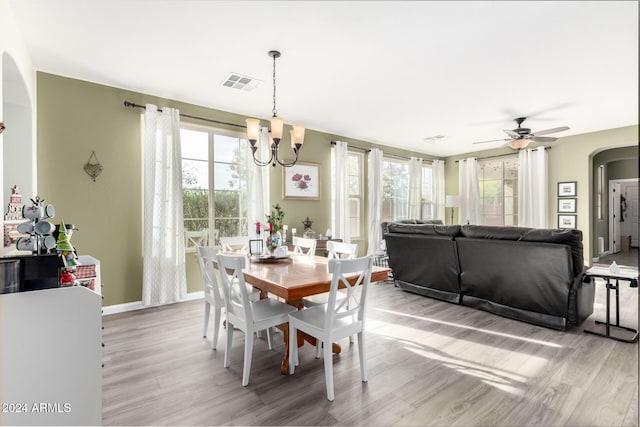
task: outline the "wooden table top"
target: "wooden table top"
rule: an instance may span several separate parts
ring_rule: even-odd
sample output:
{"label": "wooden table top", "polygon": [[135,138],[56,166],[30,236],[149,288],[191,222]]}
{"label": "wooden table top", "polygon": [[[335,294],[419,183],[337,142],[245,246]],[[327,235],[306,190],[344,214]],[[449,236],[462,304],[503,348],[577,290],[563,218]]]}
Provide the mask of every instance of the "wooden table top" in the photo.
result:
{"label": "wooden table top", "polygon": [[[294,301],[312,295],[330,291],[331,275],[328,271],[328,258],[325,257],[289,254],[291,260],[280,262],[263,263],[247,261],[247,266],[244,272],[245,281],[257,288],[280,297],[288,301]],[[388,268],[374,266],[371,278],[371,283],[386,280],[390,271]],[[354,282],[358,278],[354,277]]]}

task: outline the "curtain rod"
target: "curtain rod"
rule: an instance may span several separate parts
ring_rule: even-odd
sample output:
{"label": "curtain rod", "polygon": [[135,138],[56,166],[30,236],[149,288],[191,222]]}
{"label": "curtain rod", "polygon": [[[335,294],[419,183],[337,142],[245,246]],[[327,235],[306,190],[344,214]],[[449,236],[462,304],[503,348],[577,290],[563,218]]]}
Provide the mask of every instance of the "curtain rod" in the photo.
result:
{"label": "curtain rod", "polygon": [[[246,125],[240,125],[233,123],[225,122],[191,115],[180,113],[180,116],[183,117],[199,120],[213,123],[231,126],[237,127],[241,128],[246,129]],[[146,110],[146,106],[137,104],[128,101],[124,101],[124,106],[134,108],[141,108]],[[162,109],[158,109],[158,111],[162,112]]]}
{"label": "curtain rod", "polygon": [[[398,155],[389,153],[383,153],[383,156],[390,157],[392,157],[404,160],[410,160],[410,158],[405,156]],[[348,143],[348,147],[351,148],[363,151],[368,154],[371,150],[371,149],[350,145]],[[329,141],[332,146],[336,145],[336,141]],[[423,161],[429,162],[433,162],[433,160],[429,159],[423,159]]]}
{"label": "curtain rod", "polygon": [[[350,148],[351,148],[363,151],[366,153],[368,153],[372,150],[370,149],[361,147],[350,145],[347,146]],[[334,146],[336,145],[336,141],[330,141],[330,145]]]}
{"label": "curtain rod", "polygon": [[[478,157],[475,159],[479,160],[482,160],[496,158],[504,157],[513,156],[517,155],[517,153],[510,153],[509,154],[505,154],[490,156],[482,157]],[[550,150],[552,147],[547,146],[549,147],[545,147],[544,146],[545,150]],[[458,163],[459,161],[460,160],[455,160],[455,163]]]}

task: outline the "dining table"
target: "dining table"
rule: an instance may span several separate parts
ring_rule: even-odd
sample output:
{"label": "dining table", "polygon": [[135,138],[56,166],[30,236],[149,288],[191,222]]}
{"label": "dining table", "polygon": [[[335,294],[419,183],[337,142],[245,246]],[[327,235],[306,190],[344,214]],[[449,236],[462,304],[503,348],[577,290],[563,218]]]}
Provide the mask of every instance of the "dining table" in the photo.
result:
{"label": "dining table", "polygon": [[[268,258],[248,257],[244,274],[244,279],[246,283],[260,290],[263,296],[272,295],[282,298],[286,303],[300,309],[304,309],[303,298],[317,294],[329,292],[332,276],[328,269],[328,263],[329,259],[325,257],[296,254],[290,252],[287,257],[279,258]],[[283,332],[285,347],[285,354],[281,366],[281,374],[285,376],[288,372],[289,350],[289,332],[288,323],[279,326]],[[371,283],[387,280],[390,269],[385,267],[373,266],[371,278]],[[305,342],[315,346],[317,342],[315,338],[298,331],[298,347],[303,346]],[[338,344],[332,343],[332,353],[339,354],[341,349]],[[358,278],[357,274],[346,276],[350,283],[354,284]]]}

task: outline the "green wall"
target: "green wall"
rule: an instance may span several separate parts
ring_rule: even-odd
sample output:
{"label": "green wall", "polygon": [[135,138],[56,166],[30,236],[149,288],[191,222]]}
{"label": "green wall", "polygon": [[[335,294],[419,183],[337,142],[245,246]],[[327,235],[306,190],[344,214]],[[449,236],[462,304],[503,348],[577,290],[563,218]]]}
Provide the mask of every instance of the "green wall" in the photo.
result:
{"label": "green wall", "polygon": [[[37,73],[37,168],[38,195],[56,206],[56,221],[62,220],[78,225],[72,242],[81,254],[90,254],[102,260],[104,306],[140,301],[142,289],[142,173],[141,110],[123,107],[124,100],[143,105],[148,103],[177,108],[188,114],[231,123],[244,124],[244,116],[111,87],[44,73]],[[380,148],[391,154],[429,158],[423,154],[405,151],[308,129],[299,161],[321,164],[321,199],[317,201],[282,200],[282,167],[271,168],[271,204],[280,203],[286,213],[285,223],[302,231],[302,222],[308,215],[313,222],[313,229],[322,234],[330,225],[330,140],[341,140],[363,148]],[[201,291],[201,283],[194,254],[187,254],[187,270],[188,292]],[[93,149],[105,169],[95,182],[82,170],[91,155]],[[366,247],[366,240],[359,242],[362,254]],[[238,131],[236,127],[225,127],[229,130]],[[215,126],[224,129],[223,125]]]}
{"label": "green wall", "polygon": [[555,143],[549,153],[549,224],[557,224],[557,182],[568,181],[577,181],[577,228],[583,231],[584,258],[586,263],[590,265],[592,256],[597,250],[597,244],[596,233],[593,227],[595,214],[594,209],[595,200],[592,189],[593,177],[593,159],[598,153],[615,148],[626,147],[638,147],[638,125],[624,127],[561,138]]}
{"label": "green wall", "polygon": [[[141,300],[142,262],[142,177],[141,110],[123,107],[124,100],[140,104],[153,103],[157,105],[177,108],[188,114],[238,124],[244,123],[244,116],[125,90],[44,73],[37,73],[37,177],[38,195],[56,206],[56,219],[76,224],[80,230],[73,234],[73,242],[81,253],[92,255],[102,260],[105,306]],[[578,228],[584,232],[585,259],[587,263],[594,244],[592,197],[593,157],[602,151],[625,146],[638,147],[638,125],[560,138],[549,152],[549,223],[552,228],[556,223],[556,184],[560,181],[578,181]],[[330,140],[341,140],[363,148],[382,148],[385,153],[406,156],[419,156],[427,159],[435,157],[307,129],[300,161],[321,164],[321,199],[316,201],[282,200],[282,171],[280,167],[271,170],[271,204],[280,203],[286,213],[285,222],[291,227],[302,229],[302,221],[308,216],[314,221],[313,228],[321,234],[330,226]],[[445,159],[446,194],[458,194],[458,179],[456,159],[472,156],[481,157],[514,153],[510,148],[467,153]],[[188,291],[193,292],[202,289],[194,254],[187,254]],[[83,168],[94,149],[105,170],[94,183],[85,173]],[[361,254],[366,250],[366,240],[359,241]],[[363,190],[366,195],[366,155]]]}
{"label": "green wall", "polygon": [[[637,160],[629,159],[627,160],[622,160],[610,162],[608,165],[608,169],[607,180],[614,180],[625,179],[638,178],[638,164]],[[636,151],[636,159],[637,157],[637,149]]]}

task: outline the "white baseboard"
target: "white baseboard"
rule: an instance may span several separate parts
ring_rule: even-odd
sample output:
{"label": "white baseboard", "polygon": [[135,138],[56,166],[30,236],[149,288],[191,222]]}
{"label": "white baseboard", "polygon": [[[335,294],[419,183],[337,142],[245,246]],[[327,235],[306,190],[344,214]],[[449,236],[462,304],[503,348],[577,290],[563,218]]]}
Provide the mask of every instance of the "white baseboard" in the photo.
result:
{"label": "white baseboard", "polygon": [[[113,314],[144,309],[149,307],[142,306],[142,301],[136,301],[127,303],[108,306],[103,307],[102,312],[103,316]],[[186,297],[182,302],[200,299],[204,298],[204,294],[202,290],[197,292],[188,293]]]}

